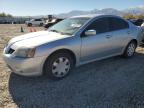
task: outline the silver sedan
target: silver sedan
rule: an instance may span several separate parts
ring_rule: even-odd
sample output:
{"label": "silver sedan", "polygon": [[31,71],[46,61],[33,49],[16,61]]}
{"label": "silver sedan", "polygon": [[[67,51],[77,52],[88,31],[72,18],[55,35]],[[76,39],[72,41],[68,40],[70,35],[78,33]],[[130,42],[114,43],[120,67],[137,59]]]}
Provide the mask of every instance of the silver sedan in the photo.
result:
{"label": "silver sedan", "polygon": [[26,76],[47,75],[51,78],[59,79],[65,77],[75,66],[79,66],[90,62],[103,59],[114,56],[121,55],[125,57],[131,57],[134,55],[136,47],[139,45],[142,38],[142,30],[131,23],[125,20],[120,17],[111,15],[86,15],[84,16],[78,16],[66,19],[56,24],[50,28],[46,31],[42,31],[33,33],[31,33],[16,37],[10,40],[4,50],[3,55],[4,59],[8,66],[13,72],[17,74]]}

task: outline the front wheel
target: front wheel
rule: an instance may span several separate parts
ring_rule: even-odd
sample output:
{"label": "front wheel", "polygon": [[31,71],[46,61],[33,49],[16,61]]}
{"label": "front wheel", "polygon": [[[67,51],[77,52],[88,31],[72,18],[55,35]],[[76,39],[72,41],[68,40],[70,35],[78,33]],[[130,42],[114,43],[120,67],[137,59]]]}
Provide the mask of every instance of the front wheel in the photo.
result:
{"label": "front wheel", "polygon": [[52,55],[46,62],[44,68],[44,74],[45,74],[49,77],[53,79],[60,79],[68,75],[69,73],[72,69],[74,65],[74,62],[70,54],[66,53],[59,53]]}
{"label": "front wheel", "polygon": [[135,41],[131,41],[127,46],[123,55],[123,56],[129,58],[127,57],[132,57],[134,55],[137,45]]}

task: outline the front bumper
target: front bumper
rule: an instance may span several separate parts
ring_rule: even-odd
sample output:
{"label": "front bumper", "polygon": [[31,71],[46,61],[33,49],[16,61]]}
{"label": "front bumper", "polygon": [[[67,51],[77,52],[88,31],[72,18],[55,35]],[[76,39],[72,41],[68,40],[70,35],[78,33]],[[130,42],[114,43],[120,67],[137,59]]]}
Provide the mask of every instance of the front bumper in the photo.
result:
{"label": "front bumper", "polygon": [[26,58],[22,58],[14,57],[10,54],[3,54],[4,61],[5,61],[8,66],[12,71],[13,72],[19,75],[26,76],[38,76],[42,75],[43,71],[43,65],[45,61],[46,57],[41,56],[43,57]]}

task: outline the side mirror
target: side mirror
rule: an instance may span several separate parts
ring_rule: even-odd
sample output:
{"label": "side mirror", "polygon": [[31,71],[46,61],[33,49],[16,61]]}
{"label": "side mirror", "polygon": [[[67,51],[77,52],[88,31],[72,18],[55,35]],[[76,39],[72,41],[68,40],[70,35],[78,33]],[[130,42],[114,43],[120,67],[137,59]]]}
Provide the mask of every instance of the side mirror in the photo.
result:
{"label": "side mirror", "polygon": [[85,35],[88,36],[95,36],[96,34],[96,30],[87,30],[86,32],[85,30]]}

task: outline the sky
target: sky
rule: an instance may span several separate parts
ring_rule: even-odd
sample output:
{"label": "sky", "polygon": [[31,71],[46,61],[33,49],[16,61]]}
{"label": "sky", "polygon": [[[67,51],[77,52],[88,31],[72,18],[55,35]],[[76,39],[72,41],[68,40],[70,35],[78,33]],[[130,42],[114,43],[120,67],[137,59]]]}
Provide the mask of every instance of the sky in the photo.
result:
{"label": "sky", "polygon": [[15,16],[27,16],[40,15],[57,14],[61,13],[65,13],[69,12],[73,10],[80,10],[87,11],[95,9],[112,8],[116,9],[121,10],[134,7],[140,6],[144,6],[144,0],[0,0],[0,13],[3,12],[11,14]]}

